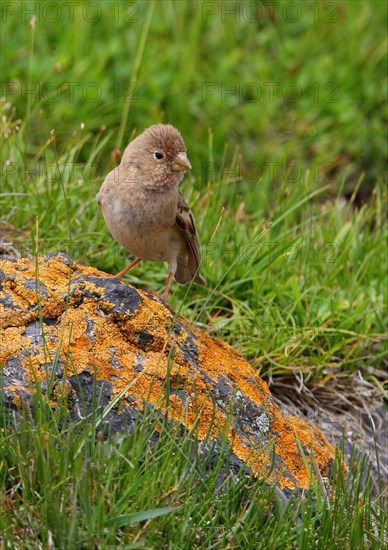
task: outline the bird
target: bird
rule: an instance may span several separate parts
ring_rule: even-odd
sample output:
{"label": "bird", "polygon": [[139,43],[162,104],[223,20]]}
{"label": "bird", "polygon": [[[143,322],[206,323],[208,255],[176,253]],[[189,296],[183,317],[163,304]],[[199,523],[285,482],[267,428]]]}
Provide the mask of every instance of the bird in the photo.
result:
{"label": "bird", "polygon": [[108,173],[97,195],[97,199],[107,226],[114,239],[136,258],[115,276],[121,281],[127,272],[142,260],[168,262],[168,275],[165,288],[160,297],[167,304],[171,283],[173,278],[183,285],[192,281],[204,285],[205,281],[199,274],[201,260],[199,240],[193,215],[179,187],[186,171],[192,168],[188,158],[185,144],[181,134],[172,124],[155,124],[147,128],[127,145],[119,165]]}

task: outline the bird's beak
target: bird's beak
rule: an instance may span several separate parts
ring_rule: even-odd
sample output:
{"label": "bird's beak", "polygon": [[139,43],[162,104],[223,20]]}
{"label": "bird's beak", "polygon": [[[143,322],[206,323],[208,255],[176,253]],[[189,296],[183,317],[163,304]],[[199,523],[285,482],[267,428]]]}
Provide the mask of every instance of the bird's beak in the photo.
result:
{"label": "bird's beak", "polygon": [[191,169],[192,167],[189,161],[185,152],[179,152],[176,156],[173,163],[172,167],[174,171],[186,171],[187,169]]}

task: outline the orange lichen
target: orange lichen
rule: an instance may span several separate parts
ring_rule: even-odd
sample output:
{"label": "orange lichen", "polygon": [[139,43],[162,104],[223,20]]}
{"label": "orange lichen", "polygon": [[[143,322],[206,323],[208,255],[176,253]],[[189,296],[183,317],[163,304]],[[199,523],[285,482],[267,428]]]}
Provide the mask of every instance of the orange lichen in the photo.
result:
{"label": "orange lichen", "polygon": [[[8,392],[12,392],[13,398],[13,404],[17,407],[22,407],[24,400],[19,396],[21,388],[15,385],[9,385],[8,384],[7,389]],[[23,390],[29,393],[30,393],[27,389]]]}
{"label": "orange lichen", "polygon": [[[286,419],[281,415],[279,410],[274,410],[274,419],[271,424],[271,429],[279,434],[276,445],[277,452],[282,458],[286,469],[293,474],[294,478],[298,481],[298,487],[307,488],[310,483],[309,475],[305,467],[301,467],[303,459],[298,448],[298,441],[302,444],[306,452],[306,456],[313,452],[315,461],[323,474],[327,474],[329,462],[334,456],[334,450],[320,431],[315,427],[311,427],[303,420],[294,416],[290,416]],[[289,488],[294,488],[290,481],[285,478],[283,484]]]}
{"label": "orange lichen", "polygon": [[[260,379],[250,365],[232,348],[224,342],[210,338],[201,334],[197,333],[200,337],[199,361],[206,371],[211,377],[216,379],[226,374],[241,389],[242,393],[258,405],[265,403],[271,395],[267,385],[264,381]],[[221,350],[226,352],[221,355]]]}
{"label": "orange lichen", "polygon": [[22,335],[26,327],[9,327],[0,331],[0,365],[4,365],[6,361],[14,356],[18,353],[20,349],[27,348],[30,344],[30,339]]}
{"label": "orange lichen", "polygon": [[[33,385],[35,377],[45,380],[52,360],[58,356],[68,377],[86,370],[100,380],[106,380],[111,384],[113,396],[130,386],[126,394],[131,396],[131,406],[142,412],[145,400],[167,414],[170,419],[192,429],[200,440],[210,437],[216,438],[226,432],[233,453],[248,464],[255,473],[267,475],[272,462],[271,453],[273,448],[278,458],[276,468],[271,478],[277,479],[281,487],[309,487],[309,476],[297,445],[297,440],[301,441],[305,449],[312,450],[320,470],[325,471],[335,452],[319,431],[296,417],[284,418],[272,400],[268,386],[238,352],[225,343],[201,333],[182,318],[175,316],[158,301],[150,299],[144,292],[136,291],[136,304],[131,311],[123,311],[124,303],[115,306],[105,289],[104,284],[108,279],[107,275],[93,268],[74,264],[70,266],[56,257],[39,261],[37,274],[35,262],[24,259],[16,263],[2,262],[1,267],[6,276],[2,281],[3,291],[20,310],[0,305],[0,321],[5,328],[0,332],[0,362],[3,366],[12,357],[21,357],[21,365]],[[258,427],[250,429],[249,418],[245,419],[244,433],[232,427],[230,416],[233,402],[239,400],[255,408],[256,415],[263,411],[262,441],[257,438]],[[217,385],[222,383],[226,389],[226,403],[224,407],[215,404],[212,393]],[[33,344],[31,338],[22,334],[30,321],[38,321],[37,334]],[[54,323],[45,324],[42,319],[52,319]],[[269,448],[260,452],[267,443]],[[196,358],[191,362],[190,353]],[[142,341],[139,335],[147,336]],[[191,349],[188,357],[185,351]]]}

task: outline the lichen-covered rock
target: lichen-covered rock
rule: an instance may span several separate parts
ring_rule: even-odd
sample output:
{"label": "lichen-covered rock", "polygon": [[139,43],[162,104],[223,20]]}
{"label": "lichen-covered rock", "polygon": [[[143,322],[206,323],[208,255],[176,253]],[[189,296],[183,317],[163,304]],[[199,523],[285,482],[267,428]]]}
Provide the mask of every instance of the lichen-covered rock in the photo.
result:
{"label": "lichen-covered rock", "polygon": [[300,440],[307,457],[312,453],[322,475],[326,475],[335,452],[318,429],[293,416],[284,417],[272,398],[267,386],[238,352],[225,343],[198,331],[184,319],[174,314],[159,301],[155,295],[145,293],[93,268],[77,265],[61,253],[33,261],[25,259],[0,262],[0,366],[3,370],[5,400],[10,407],[18,407],[21,402],[29,402],[38,379],[44,392],[54,380],[54,390],[50,392],[52,407],[65,396],[75,418],[82,416],[81,398],[91,408],[93,391],[100,397],[99,407],[105,406],[121,392],[121,398],[105,418],[113,432],[123,428],[130,430],[134,421],[147,404],[189,429],[197,422],[195,434],[201,441],[208,437],[215,440],[226,430],[232,454],[239,464],[246,463],[255,474],[270,474],[269,479],[275,479],[282,489],[308,488],[309,476],[297,444]]}

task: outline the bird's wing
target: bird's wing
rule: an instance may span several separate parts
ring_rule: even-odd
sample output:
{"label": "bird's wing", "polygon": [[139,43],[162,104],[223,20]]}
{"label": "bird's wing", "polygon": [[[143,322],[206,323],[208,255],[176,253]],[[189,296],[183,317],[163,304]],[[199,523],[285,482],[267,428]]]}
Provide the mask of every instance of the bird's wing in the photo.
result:
{"label": "bird's wing", "polygon": [[196,229],[193,215],[181,191],[179,190],[177,210],[176,220],[176,224],[181,231],[185,238],[196,264],[194,272],[197,270],[201,262],[201,257],[200,252],[198,235]]}

